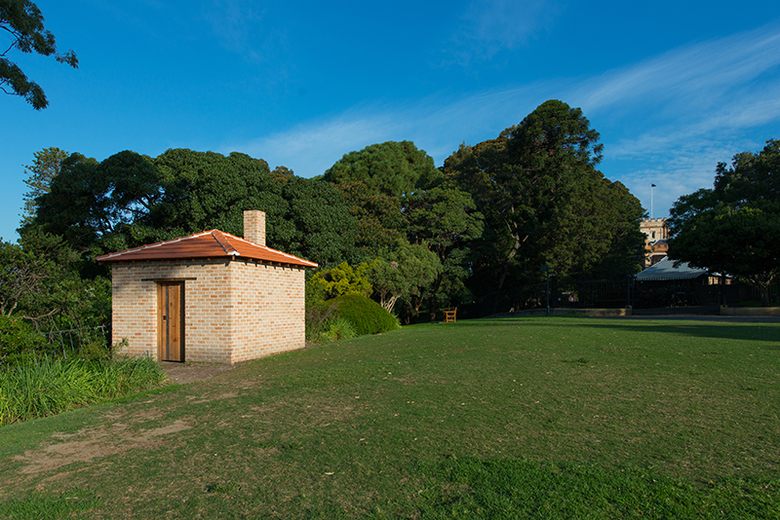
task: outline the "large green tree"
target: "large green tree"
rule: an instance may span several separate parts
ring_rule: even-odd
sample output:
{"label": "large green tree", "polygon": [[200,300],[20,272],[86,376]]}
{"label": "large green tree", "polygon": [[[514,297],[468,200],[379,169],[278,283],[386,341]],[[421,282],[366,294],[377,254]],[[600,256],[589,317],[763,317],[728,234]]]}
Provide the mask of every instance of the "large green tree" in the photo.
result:
{"label": "large green tree", "polygon": [[0,0],[0,32],[11,39],[0,50],[0,89],[7,94],[23,96],[37,111],[47,107],[48,101],[41,86],[27,77],[19,66],[7,57],[11,50],[17,50],[23,53],[35,53],[45,56],[54,56],[55,60],[75,68],[79,67],[76,54],[71,50],[63,54],[58,53],[54,35],[44,28],[44,18],[39,8],[29,0]]}
{"label": "large green tree", "polygon": [[99,163],[79,154],[71,154],[62,164],[61,172],[52,179],[49,192],[36,198],[38,206],[36,217],[22,227],[22,233],[35,229],[63,237],[73,248],[91,258],[99,254],[216,228],[239,236],[243,234],[243,210],[262,209],[267,215],[269,245],[323,264],[351,260],[355,257],[355,223],[344,196],[330,183],[296,177],[288,170],[277,169],[272,175],[265,160],[238,153],[227,155],[174,148],[153,159],[130,151],[120,152]]}
{"label": "large green tree", "polygon": [[[470,259],[470,243],[481,235],[483,217],[477,210],[471,194],[461,189],[453,182],[446,182],[442,173],[435,167],[431,157],[412,143],[405,141],[376,144],[357,152],[351,152],[326,172],[324,179],[331,181],[345,194],[358,224],[357,241],[362,253],[368,257],[382,256],[398,249],[399,245],[407,242],[424,247],[435,254],[443,266],[432,283],[426,284],[415,296],[411,306],[405,306],[404,312],[417,312],[426,301],[432,316],[438,308],[453,306],[472,298],[464,283],[470,272],[467,263]],[[388,279],[399,274],[398,270],[388,270]]]}
{"label": "large green tree", "polygon": [[[561,276],[593,276],[595,272],[607,270],[618,276],[613,264],[604,270],[604,261],[618,262],[621,271],[634,271],[643,244],[638,224],[644,213],[639,202],[621,184],[609,182],[596,168],[602,157],[602,145],[598,143],[599,135],[580,110],[557,100],[550,100],[541,105],[518,124],[503,131],[497,138],[471,146],[463,145],[445,161],[443,170],[447,176],[472,195],[479,211],[484,214],[487,228],[483,234],[481,263],[474,279],[481,287],[501,291],[510,275],[516,281],[527,281],[538,276],[540,266],[548,265]],[[629,261],[623,261],[622,254],[628,255]]]}
{"label": "large green tree", "polygon": [[474,254],[472,247],[475,241],[481,238],[484,227],[484,216],[476,210],[476,205],[471,195],[450,182],[445,182],[420,191],[406,198],[404,215],[408,222],[407,237],[412,244],[424,245],[439,258],[442,268],[436,278],[426,288],[422,297],[427,300],[430,319],[434,319],[437,310],[447,307],[454,307],[472,301],[473,295],[467,287],[466,282],[471,273],[470,267]]}
{"label": "large green tree", "polygon": [[433,177],[439,177],[432,158],[409,141],[395,142],[389,141],[383,143],[371,145],[361,150],[348,153],[324,173],[324,180],[335,183],[359,181],[377,192],[396,197],[402,197],[415,191],[420,183],[425,184]]}
{"label": "large green tree", "polygon": [[389,312],[393,311],[398,300],[402,299],[405,303],[402,312],[407,323],[418,314],[425,299],[426,292],[431,284],[435,281],[441,272],[442,266],[436,254],[429,250],[426,244],[411,244],[403,239],[398,242],[394,248],[384,252],[367,268],[365,272],[381,305]]}
{"label": "large green tree", "polygon": [[398,240],[406,236],[407,221],[402,210],[402,201],[400,197],[380,192],[370,187],[361,181],[354,180],[341,182],[335,185],[348,201],[350,213],[356,219],[356,244],[363,255],[373,257],[383,250],[394,246]]}
{"label": "large green tree", "polygon": [[62,237],[73,249],[83,253],[98,239],[114,227],[108,217],[106,194],[110,188],[98,174],[99,162],[78,153],[73,153],[61,162],[60,172],[50,180],[49,191],[35,198],[37,208],[35,217],[24,224],[19,231],[22,236],[34,229],[39,231]]}
{"label": "large green tree", "polygon": [[22,218],[22,225],[30,222],[37,212],[37,198],[50,191],[51,182],[55,176],[59,174],[62,166],[62,162],[69,156],[69,153],[56,147],[50,147],[34,153],[34,159],[33,164],[24,166],[27,177],[24,181],[29,190],[23,197],[24,202]]}
{"label": "large green tree", "polygon": [[695,266],[741,277],[759,287],[762,305],[769,305],[769,286],[780,274],[780,141],[770,139],[760,153],[745,152],[735,155],[730,166],[724,163],[718,163],[713,189],[705,189],[680,197],[670,210],[669,258],[686,261]]}
{"label": "large green tree", "polygon": [[388,142],[371,145],[361,150],[348,153],[325,172],[322,179],[333,184],[347,196],[352,214],[357,220],[357,244],[363,254],[374,257],[382,250],[393,247],[398,241],[406,236],[408,221],[404,212],[407,198],[429,185],[441,175],[435,167],[433,160],[425,151],[419,149],[410,141]]}

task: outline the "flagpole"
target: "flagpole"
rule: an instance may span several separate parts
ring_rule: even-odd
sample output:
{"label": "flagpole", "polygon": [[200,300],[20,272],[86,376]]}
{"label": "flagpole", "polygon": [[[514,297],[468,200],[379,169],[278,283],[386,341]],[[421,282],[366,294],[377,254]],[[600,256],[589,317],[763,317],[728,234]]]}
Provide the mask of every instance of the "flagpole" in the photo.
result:
{"label": "flagpole", "polygon": [[653,188],[657,186],[656,185],[651,183],[651,205],[650,218],[652,221],[654,212],[653,209]]}

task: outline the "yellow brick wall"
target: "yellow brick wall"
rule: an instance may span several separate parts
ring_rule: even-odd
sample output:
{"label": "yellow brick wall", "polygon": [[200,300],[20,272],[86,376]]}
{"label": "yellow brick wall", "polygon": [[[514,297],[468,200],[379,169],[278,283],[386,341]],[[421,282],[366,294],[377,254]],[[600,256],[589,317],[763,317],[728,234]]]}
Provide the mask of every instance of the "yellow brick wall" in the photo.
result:
{"label": "yellow brick wall", "polygon": [[305,347],[305,305],[303,268],[272,266],[245,260],[189,260],[191,261],[121,262],[114,264],[112,273],[113,289],[113,342],[128,339],[128,345],[122,352],[129,355],[157,357],[157,281],[184,279],[185,315],[185,361],[233,363]]}

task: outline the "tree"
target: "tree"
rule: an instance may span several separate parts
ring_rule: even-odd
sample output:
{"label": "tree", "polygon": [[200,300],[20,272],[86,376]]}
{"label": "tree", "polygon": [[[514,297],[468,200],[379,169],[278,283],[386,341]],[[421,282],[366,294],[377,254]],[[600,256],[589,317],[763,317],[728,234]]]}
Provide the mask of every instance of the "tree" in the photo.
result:
{"label": "tree", "polygon": [[[292,177],[279,188],[279,193],[285,202],[284,210],[277,215],[271,214],[271,218],[277,217],[276,231],[272,226],[269,235],[275,248],[315,261],[324,267],[346,261],[355,264],[362,257],[356,248],[356,221],[350,213],[348,202],[342,193],[331,184],[320,180]],[[258,202],[257,208],[264,209],[262,203]]]}
{"label": "tree", "polygon": [[[493,290],[501,291],[509,275],[527,282],[539,275],[539,266],[548,265],[562,276],[588,274],[603,261],[613,238],[620,236],[626,240],[621,247],[628,249],[635,258],[643,245],[637,224],[643,213],[639,201],[620,185],[609,182],[596,168],[602,157],[602,145],[598,143],[599,136],[579,109],[557,100],[550,100],[541,105],[518,125],[506,129],[497,138],[471,146],[463,145],[445,161],[443,171],[447,176],[472,195],[478,209],[486,218],[486,228],[482,242],[482,261],[475,280],[483,286],[490,285]],[[625,211],[617,215],[610,210],[617,205]]]}
{"label": "tree", "polygon": [[442,267],[441,263],[436,255],[428,249],[427,244],[410,244],[405,240],[399,240],[395,248],[385,252],[374,262],[369,266],[365,273],[372,285],[382,307],[391,312],[399,299],[404,299],[408,302],[407,315],[407,321],[412,317],[417,315],[424,298],[426,289],[437,277],[441,273]]}
{"label": "tree", "polygon": [[0,26],[10,37],[10,44],[0,56],[0,89],[7,94],[23,96],[36,110],[40,110],[48,106],[48,101],[42,88],[36,83],[28,79],[19,66],[6,57],[13,48],[25,53],[35,53],[45,56],[53,56],[57,62],[64,63],[74,68],[78,68],[78,59],[72,50],[60,55],[57,51],[54,34],[44,28],[44,18],[39,8],[29,0],[0,0]]}
{"label": "tree", "polygon": [[680,197],[671,208],[669,251],[670,258],[687,262],[696,267],[709,269],[744,278],[759,288],[762,306],[769,305],[769,286],[780,274],[780,141],[770,139],[759,154],[744,152],[734,156],[730,167],[723,163],[718,163],[713,189],[705,189]]}
{"label": "tree", "polygon": [[34,153],[34,159],[33,164],[24,166],[25,174],[29,177],[23,181],[28,186],[29,190],[23,197],[24,203],[21,225],[24,225],[29,222],[35,217],[38,205],[37,198],[50,191],[52,181],[61,171],[62,163],[69,155],[69,153],[56,147],[50,147]]}
{"label": "tree", "polygon": [[424,151],[418,149],[411,141],[389,142],[371,145],[359,151],[350,152],[328,169],[322,179],[333,184],[345,194],[350,205],[350,212],[357,220],[357,245],[365,255],[374,256],[384,249],[393,248],[398,240],[405,237],[409,223],[406,207],[411,196],[418,195],[438,182],[442,176],[435,166],[432,158]]}
{"label": "tree", "polygon": [[315,291],[320,292],[322,300],[329,300],[347,294],[356,294],[367,297],[372,293],[372,286],[365,274],[367,270],[371,267],[371,264],[364,262],[360,263],[356,268],[345,261],[332,268],[320,270],[307,280],[307,284],[311,285]]}
{"label": "tree", "polygon": [[395,142],[389,141],[384,143],[371,145],[360,151],[350,152],[324,173],[323,180],[337,184],[352,181],[360,181],[373,190],[390,196],[399,197],[412,193],[420,183],[425,184],[429,182],[430,178],[439,176],[432,159],[427,153],[419,149],[410,141]]}
{"label": "tree", "polygon": [[110,314],[110,285],[107,279],[83,280],[78,275],[79,256],[59,237],[38,231],[31,231],[23,234],[18,245],[0,242],[0,313],[4,316],[15,316],[34,324],[36,328],[45,330],[90,327],[107,324]]}
{"label": "tree", "polygon": [[38,205],[35,217],[24,224],[19,231],[22,236],[31,231],[35,230],[61,237],[75,250],[83,253],[99,238],[109,230],[110,224],[107,214],[106,193],[109,187],[98,175],[99,163],[94,159],[86,157],[78,153],[73,153],[62,161],[60,172],[52,178],[48,193],[44,193],[36,199]]}
{"label": "tree", "polygon": [[402,211],[401,198],[380,192],[371,188],[361,181],[346,181],[335,185],[348,202],[350,213],[356,221],[355,237],[356,245],[365,256],[376,256],[383,250],[391,248],[401,239],[405,237],[407,224]]}
{"label": "tree", "polygon": [[482,236],[484,225],[484,216],[477,210],[471,195],[451,183],[446,182],[426,190],[420,190],[406,199],[404,214],[408,221],[408,239],[414,244],[425,244],[439,258],[442,268],[435,280],[429,285],[424,296],[427,300],[431,319],[435,319],[436,311],[443,307],[451,307],[472,301],[472,295],[465,283],[470,274],[469,266],[473,256],[472,244]]}
{"label": "tree", "polygon": [[52,181],[49,192],[36,199],[39,205],[35,218],[23,225],[21,233],[36,229],[62,237],[69,245],[89,259],[101,254],[216,228],[238,236],[243,235],[243,210],[260,209],[267,213],[268,245],[322,264],[356,259],[354,220],[344,197],[331,183],[298,178],[285,168],[282,175],[272,176],[265,161],[237,153],[226,156],[216,153],[178,149],[167,151],[154,159],[129,151],[121,152],[99,162],[74,153],[63,161],[61,171]]}

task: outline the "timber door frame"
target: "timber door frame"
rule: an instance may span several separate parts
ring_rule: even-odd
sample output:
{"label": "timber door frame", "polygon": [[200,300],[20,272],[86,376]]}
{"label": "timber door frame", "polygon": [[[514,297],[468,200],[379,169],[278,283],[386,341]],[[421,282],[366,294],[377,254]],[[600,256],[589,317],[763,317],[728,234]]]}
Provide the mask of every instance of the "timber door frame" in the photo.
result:
{"label": "timber door frame", "polygon": [[164,361],[185,362],[185,286],[184,281],[158,281],[158,305],[157,309],[158,333],[158,360]]}

